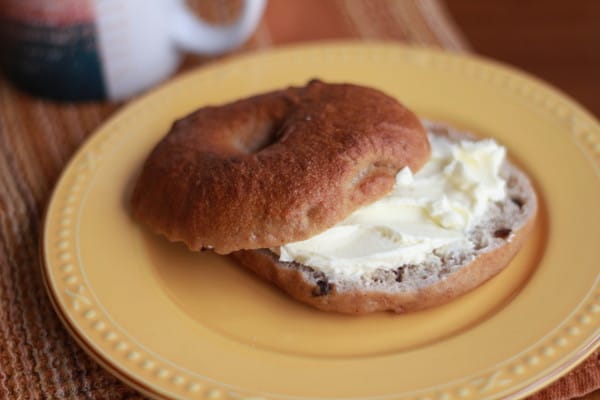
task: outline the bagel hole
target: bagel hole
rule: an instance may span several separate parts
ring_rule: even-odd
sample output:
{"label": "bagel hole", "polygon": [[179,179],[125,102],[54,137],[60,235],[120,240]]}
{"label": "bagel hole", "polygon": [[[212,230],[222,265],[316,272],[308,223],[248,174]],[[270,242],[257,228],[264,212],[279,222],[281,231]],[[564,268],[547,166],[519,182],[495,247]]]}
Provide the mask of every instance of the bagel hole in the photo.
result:
{"label": "bagel hole", "polygon": [[262,125],[250,128],[246,135],[240,135],[236,143],[238,148],[242,153],[251,154],[257,153],[279,141],[278,134],[281,128],[280,125],[269,122]]}

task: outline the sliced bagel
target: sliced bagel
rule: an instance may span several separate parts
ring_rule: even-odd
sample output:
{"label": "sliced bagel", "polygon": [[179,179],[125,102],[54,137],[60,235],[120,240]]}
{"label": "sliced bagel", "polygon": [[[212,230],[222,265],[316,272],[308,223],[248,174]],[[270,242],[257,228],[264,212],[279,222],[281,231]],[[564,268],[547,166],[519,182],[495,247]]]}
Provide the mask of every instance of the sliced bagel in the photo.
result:
{"label": "sliced bagel", "polygon": [[[502,201],[490,202],[484,216],[479,221],[468,233],[468,240],[474,244],[471,250],[457,253],[453,252],[444,254],[434,250],[431,254],[427,254],[425,261],[416,265],[399,265],[392,269],[379,269],[356,278],[326,273],[316,268],[294,262],[281,262],[277,254],[268,249],[238,251],[232,255],[239,263],[267,281],[271,282],[294,298],[322,310],[353,314],[361,314],[384,310],[402,312],[427,308],[445,303],[477,287],[501,271],[511,260],[523,244],[533,227],[537,211],[537,198],[531,183],[525,174],[506,160],[501,168],[500,174],[506,181],[507,197]],[[458,132],[439,124],[425,123],[428,131],[438,135],[445,135],[454,141],[474,138],[467,134]]]}
{"label": "sliced bagel", "polygon": [[334,84],[312,81],[304,87],[292,87],[255,96],[217,107],[204,107],[175,122],[169,134],[159,142],[147,159],[136,183],[131,202],[133,215],[156,232],[162,234],[172,241],[183,241],[191,250],[211,249],[220,254],[226,254],[235,250],[265,248],[306,239],[332,226],[355,210],[380,198],[392,189],[397,171],[407,166],[416,171],[428,160],[430,153],[427,137],[417,117],[396,100],[375,89],[349,84]]}

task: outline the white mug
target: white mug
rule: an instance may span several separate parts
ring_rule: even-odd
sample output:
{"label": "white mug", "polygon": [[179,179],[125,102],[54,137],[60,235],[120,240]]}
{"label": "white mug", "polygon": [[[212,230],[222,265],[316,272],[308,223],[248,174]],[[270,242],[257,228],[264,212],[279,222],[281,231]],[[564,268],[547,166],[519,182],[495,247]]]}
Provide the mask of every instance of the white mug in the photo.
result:
{"label": "white mug", "polygon": [[264,11],[266,0],[243,0],[241,13],[236,22],[226,26],[209,25],[188,9],[184,0],[64,0],[55,2],[44,0],[5,0],[4,14],[0,16],[0,42],[4,42],[2,63],[7,75],[18,85],[36,94],[61,100],[123,99],[152,86],[172,74],[179,64],[183,51],[212,55],[228,51],[242,44],[256,28]]}

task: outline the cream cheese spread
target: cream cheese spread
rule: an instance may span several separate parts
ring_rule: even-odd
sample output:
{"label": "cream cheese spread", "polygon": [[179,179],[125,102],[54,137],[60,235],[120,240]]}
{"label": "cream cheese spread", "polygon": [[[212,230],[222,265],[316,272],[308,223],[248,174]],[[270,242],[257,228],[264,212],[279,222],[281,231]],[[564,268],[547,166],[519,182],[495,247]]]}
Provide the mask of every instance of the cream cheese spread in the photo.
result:
{"label": "cream cheese spread", "polygon": [[452,141],[443,136],[429,134],[431,149],[431,159],[414,175],[407,166],[396,175],[396,183],[391,193],[377,201],[352,213],[348,218],[329,229],[307,240],[287,244],[272,250],[279,254],[280,261],[289,262],[293,261],[313,267],[326,273],[355,278],[377,269],[392,269],[402,265],[422,263],[430,252],[469,251],[473,246],[468,237],[468,233],[482,218],[490,202],[503,200],[506,196],[506,183],[499,173],[506,151],[493,140],[469,141]]}

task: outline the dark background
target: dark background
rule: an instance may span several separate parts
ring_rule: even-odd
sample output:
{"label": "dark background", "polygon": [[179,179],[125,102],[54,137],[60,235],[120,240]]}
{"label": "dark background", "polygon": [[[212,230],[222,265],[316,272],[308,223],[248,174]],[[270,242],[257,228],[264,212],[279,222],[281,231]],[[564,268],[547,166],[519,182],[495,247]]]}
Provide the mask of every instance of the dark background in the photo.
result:
{"label": "dark background", "polygon": [[552,84],[568,94],[582,104],[598,118],[600,118],[600,0],[446,0],[446,4],[459,29],[463,32],[475,52],[513,65],[533,74]]}

